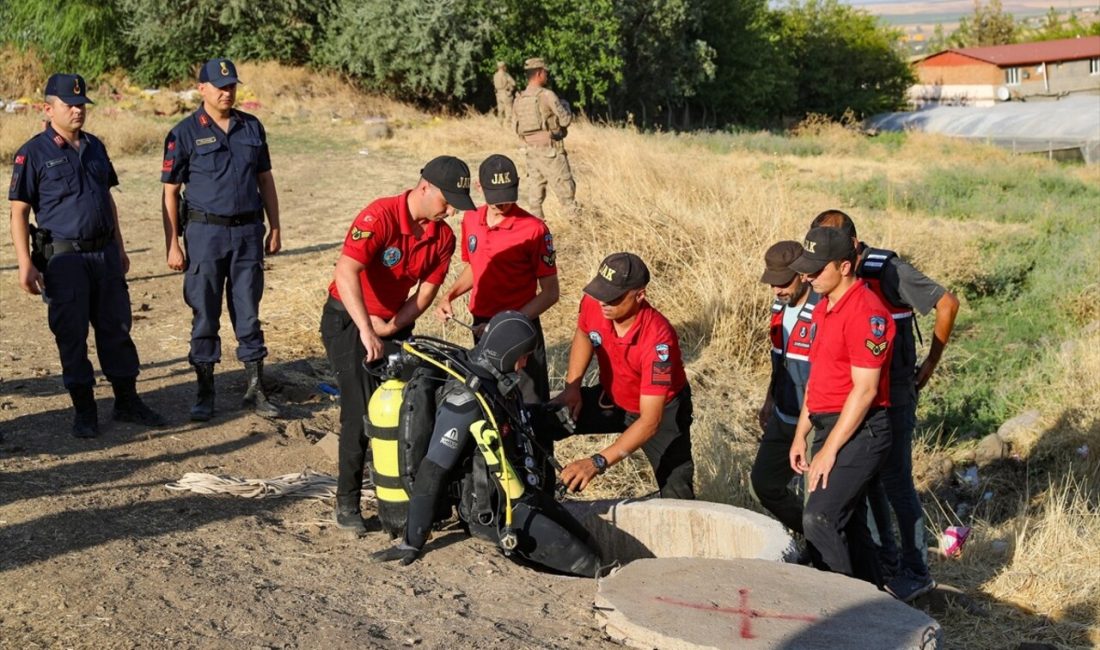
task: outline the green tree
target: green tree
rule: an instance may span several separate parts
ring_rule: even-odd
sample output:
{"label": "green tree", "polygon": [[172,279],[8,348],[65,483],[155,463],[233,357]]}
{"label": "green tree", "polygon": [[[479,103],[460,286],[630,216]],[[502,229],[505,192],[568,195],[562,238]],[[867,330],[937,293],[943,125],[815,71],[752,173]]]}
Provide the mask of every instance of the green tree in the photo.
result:
{"label": "green tree", "polygon": [[702,84],[714,78],[715,49],[701,38],[702,8],[698,0],[619,0],[615,7],[621,35],[623,59],[623,81],[615,94],[615,103],[623,109],[637,111],[639,122],[644,125],[662,112],[667,122],[673,118],[674,108],[682,107],[686,109],[698,94]]}
{"label": "green tree", "polygon": [[320,39],[320,23],[329,10],[330,0],[268,0],[258,3],[248,0],[179,0],[170,4],[158,0],[116,0],[128,16],[128,27],[122,31],[132,45],[134,56],[130,73],[141,83],[164,83],[188,79],[196,65],[207,59],[224,56],[237,59],[272,60],[290,64],[301,64],[309,60],[313,43]]}
{"label": "green tree", "polygon": [[1027,42],[1075,38],[1093,35],[1100,35],[1100,21],[1093,21],[1088,27],[1082,23],[1076,13],[1071,12],[1068,19],[1063,23],[1060,13],[1052,7],[1045,16],[1042,25],[1035,29],[1025,31],[1019,35],[1019,40]]}
{"label": "green tree", "polygon": [[782,10],[782,45],[796,71],[797,99],[794,108],[794,117],[817,113],[839,118],[850,110],[860,117],[883,111],[895,110],[905,105],[905,92],[913,81],[912,71],[897,47],[899,36],[897,30],[884,28],[871,14],[833,0],[807,0],[803,3],[793,3]]}
{"label": "green tree", "polygon": [[793,109],[796,98],[796,73],[781,43],[781,23],[779,14],[769,9],[767,0],[744,0],[737,2],[722,0],[701,0],[704,19],[701,38],[715,50],[713,78],[701,84],[700,99],[717,124],[737,124],[759,126],[776,124],[782,116]]}
{"label": "green tree", "polygon": [[941,23],[937,23],[934,27],[932,35],[927,42],[926,50],[926,54],[933,54],[949,48],[949,40]]}
{"label": "green tree", "polygon": [[392,3],[387,0],[341,0],[323,25],[326,37],[313,59],[319,64],[337,69],[361,79],[366,87],[408,100],[424,100],[444,103],[467,97],[479,82],[481,67],[487,59],[493,17],[487,5],[479,1],[431,0]]}
{"label": "green tree", "polygon": [[0,42],[13,43],[19,47],[36,51],[50,71],[77,73],[92,79],[129,61],[130,49],[123,39],[118,38],[119,28],[126,24],[125,15],[116,2],[109,0],[72,0],[68,2],[51,2],[44,0],[4,0],[0,5]]}
{"label": "green tree", "polygon": [[612,0],[591,0],[585,3],[577,3],[572,0],[501,0],[490,5],[489,14],[494,16],[491,39],[493,57],[486,61],[486,71],[494,58],[519,64],[527,58],[538,56],[548,61],[555,89],[573,100],[577,106],[584,108],[606,106],[612,89],[622,83],[624,66],[620,24]]}
{"label": "green tree", "polygon": [[1001,0],[989,0],[988,4],[982,4],[981,0],[975,0],[972,16],[961,18],[959,27],[951,37],[950,42],[954,47],[981,47],[1016,43],[1019,30],[1012,14],[1005,12]]}

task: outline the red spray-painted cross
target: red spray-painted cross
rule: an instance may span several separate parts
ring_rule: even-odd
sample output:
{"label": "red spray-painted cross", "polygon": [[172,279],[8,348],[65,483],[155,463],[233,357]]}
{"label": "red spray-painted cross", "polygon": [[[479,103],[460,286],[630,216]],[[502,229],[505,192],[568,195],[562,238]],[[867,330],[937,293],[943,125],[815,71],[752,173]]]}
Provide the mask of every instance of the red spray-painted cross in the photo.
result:
{"label": "red spray-painted cross", "polygon": [[751,639],[755,638],[751,627],[753,618],[767,618],[802,621],[812,623],[817,621],[818,617],[809,615],[787,614],[770,612],[749,607],[749,589],[743,588],[739,590],[740,600],[740,607],[721,607],[711,604],[686,602],[666,597],[657,597],[656,601],[693,609],[737,615],[741,617],[740,628],[740,636],[744,639]]}

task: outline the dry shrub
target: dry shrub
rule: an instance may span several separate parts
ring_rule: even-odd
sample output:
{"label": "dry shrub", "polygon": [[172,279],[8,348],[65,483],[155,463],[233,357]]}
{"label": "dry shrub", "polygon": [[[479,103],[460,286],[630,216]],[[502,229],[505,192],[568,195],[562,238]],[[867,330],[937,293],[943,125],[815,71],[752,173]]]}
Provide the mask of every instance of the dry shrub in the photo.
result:
{"label": "dry shrub", "polygon": [[1095,481],[1097,464],[1094,460],[1092,464],[1092,477],[1077,478],[1067,474],[1060,484],[1050,485],[1042,501],[1040,512],[1018,525],[1018,531],[1013,541],[1015,551],[1012,562],[984,587],[988,594],[1024,610],[1041,614],[1055,621],[1069,623],[1071,631],[1077,625],[1081,626],[1074,638],[1061,639],[1063,643],[1082,643],[1082,633],[1091,633],[1091,641],[1100,642],[1100,545],[1100,519],[1096,510],[1100,497],[1100,485]]}
{"label": "dry shrub", "polygon": [[289,67],[273,62],[243,62],[238,65],[239,75],[243,82],[239,90],[239,101],[257,100],[261,107],[257,114],[299,120],[313,118],[325,121],[332,119],[356,119],[382,115],[401,125],[424,120],[423,114],[412,107],[381,96],[364,94],[347,80],[333,73],[298,67]]}
{"label": "dry shrub", "polygon": [[44,129],[46,119],[39,107],[33,107],[19,113],[0,113],[0,164],[5,172],[9,170],[7,166],[10,164],[16,151],[29,139]]}
{"label": "dry shrub", "polygon": [[[952,642],[961,647],[1010,647],[1024,640],[1055,644],[1062,647],[1096,647],[1100,642],[1100,492],[1100,357],[1100,328],[1092,326],[1077,339],[1066,342],[1058,354],[1056,373],[1050,388],[1027,405],[1039,409],[1047,429],[1036,439],[1028,439],[1012,448],[1027,464],[982,469],[979,492],[992,491],[995,498],[979,506],[974,521],[962,521],[947,505],[935,500],[929,520],[933,535],[938,538],[943,526],[966,523],[974,528],[961,558],[937,563],[932,569],[939,581],[965,588],[985,600],[986,611],[980,624],[972,612],[956,607],[937,617],[948,629]],[[931,458],[952,452],[937,444],[919,443],[914,448],[914,465],[928,465]],[[1031,476],[1046,477],[1030,485]]]}
{"label": "dry shrub", "polygon": [[[105,102],[102,106],[98,104],[91,107],[87,116],[86,130],[98,137],[104,142],[111,156],[152,153],[159,150],[172,122],[128,111],[120,111]],[[14,154],[26,141],[45,128],[46,118],[38,105],[17,115],[0,113],[0,159],[7,165]]]}
{"label": "dry shrub", "polygon": [[22,99],[39,100],[48,75],[39,58],[30,51],[21,49],[12,44],[0,44],[0,99],[7,101]]}
{"label": "dry shrub", "polygon": [[91,112],[88,121],[88,131],[94,134],[102,140],[112,156],[118,156],[132,154],[136,155],[160,152],[166,135],[173,125],[175,120],[168,118],[159,118],[128,111],[120,111],[108,106]]}

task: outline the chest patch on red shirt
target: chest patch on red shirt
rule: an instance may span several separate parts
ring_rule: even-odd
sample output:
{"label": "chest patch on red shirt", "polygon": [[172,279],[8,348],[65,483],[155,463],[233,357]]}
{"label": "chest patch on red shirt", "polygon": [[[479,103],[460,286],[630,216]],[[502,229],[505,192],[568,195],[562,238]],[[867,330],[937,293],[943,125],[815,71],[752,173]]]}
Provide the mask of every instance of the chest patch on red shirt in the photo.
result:
{"label": "chest patch on red shirt", "polygon": [[391,268],[399,262],[402,256],[402,253],[400,249],[396,247],[389,247],[383,251],[382,258],[382,262],[385,267]]}

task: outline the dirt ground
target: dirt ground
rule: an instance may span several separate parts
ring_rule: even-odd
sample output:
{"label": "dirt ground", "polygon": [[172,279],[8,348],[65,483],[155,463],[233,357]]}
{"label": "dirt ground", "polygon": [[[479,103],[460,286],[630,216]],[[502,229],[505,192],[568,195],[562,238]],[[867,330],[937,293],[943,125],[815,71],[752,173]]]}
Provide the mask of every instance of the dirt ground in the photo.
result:
{"label": "dirt ground", "polygon": [[[267,371],[285,418],[269,422],[237,408],[244,386],[227,316],[223,314],[224,358],[217,371],[218,415],[201,426],[186,420],[193,397],[193,376],[186,360],[191,315],[182,300],[182,278],[165,267],[156,154],[114,160],[122,183],[116,194],[131,263],[129,286],[135,319],[133,333],[143,364],[138,386],[148,403],[167,417],[171,426],[157,431],[111,422],[111,386],[99,375],[96,389],[103,435],[91,441],[70,436],[71,409],[42,301],[20,291],[10,243],[0,249],[0,647],[162,648],[453,647],[599,647],[612,645],[595,626],[591,609],[596,584],[591,580],[563,578],[516,564],[491,546],[450,531],[436,536],[423,559],[408,567],[369,564],[366,555],[389,544],[386,534],[376,530],[358,540],[330,525],[331,502],[290,498],[261,500],[171,492],[163,486],[192,471],[263,479],[308,468],[333,475],[337,468],[310,439],[333,428],[338,406],[317,389],[326,372],[316,328],[324,293],[346,226],[371,197],[395,193],[415,179],[421,162],[379,150],[363,155],[355,143],[301,146],[270,129],[283,214],[285,252],[270,259],[262,315],[271,351]],[[317,190],[316,178],[344,178],[355,185],[341,196]]]}

